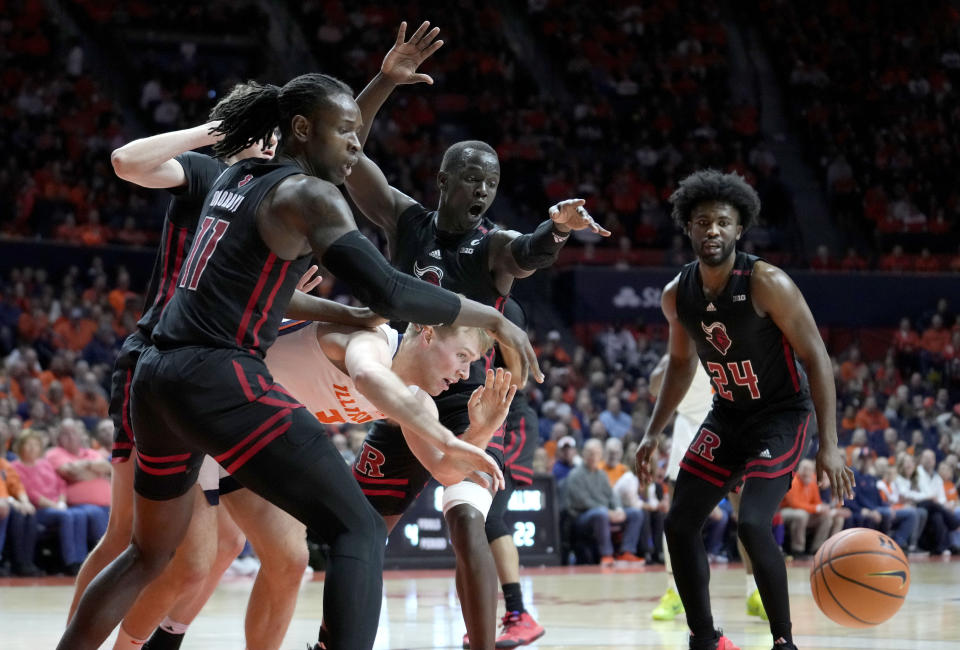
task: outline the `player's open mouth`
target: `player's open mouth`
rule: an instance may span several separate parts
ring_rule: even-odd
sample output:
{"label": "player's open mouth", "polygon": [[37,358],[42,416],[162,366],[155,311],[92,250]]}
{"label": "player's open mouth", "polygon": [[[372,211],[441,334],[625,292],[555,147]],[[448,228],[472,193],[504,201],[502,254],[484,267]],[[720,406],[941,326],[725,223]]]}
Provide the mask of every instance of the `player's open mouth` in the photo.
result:
{"label": "player's open mouth", "polygon": [[470,206],[468,210],[469,214],[474,217],[480,216],[484,209],[485,205],[481,203],[477,203]]}
{"label": "player's open mouth", "polygon": [[712,253],[720,251],[723,247],[717,242],[707,242],[702,245],[702,250],[708,253]]}

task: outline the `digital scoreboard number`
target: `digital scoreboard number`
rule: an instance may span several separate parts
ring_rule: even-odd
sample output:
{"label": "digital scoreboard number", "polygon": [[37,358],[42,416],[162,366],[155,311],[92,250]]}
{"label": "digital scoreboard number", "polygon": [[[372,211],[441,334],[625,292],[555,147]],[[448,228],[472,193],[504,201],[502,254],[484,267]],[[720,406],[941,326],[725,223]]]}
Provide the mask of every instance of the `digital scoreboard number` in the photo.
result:
{"label": "digital scoreboard number", "polygon": [[[454,566],[454,556],[442,510],[442,486],[431,480],[408,510],[389,536],[385,562],[386,568],[449,568]],[[560,549],[557,525],[558,521],[554,477],[534,477],[532,485],[519,487],[512,493],[504,518],[519,552],[521,565],[560,565]]]}

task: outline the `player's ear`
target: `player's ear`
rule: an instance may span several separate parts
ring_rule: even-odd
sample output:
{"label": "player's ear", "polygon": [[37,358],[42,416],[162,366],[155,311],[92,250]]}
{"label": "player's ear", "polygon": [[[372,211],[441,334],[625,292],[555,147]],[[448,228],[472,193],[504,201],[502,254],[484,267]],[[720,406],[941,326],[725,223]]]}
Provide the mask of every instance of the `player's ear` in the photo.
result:
{"label": "player's ear", "polygon": [[433,340],[436,335],[436,331],[432,326],[428,325],[421,326],[421,335],[425,343],[430,344]]}
{"label": "player's ear", "polygon": [[742,224],[737,226],[737,231],[736,240],[740,240],[741,236],[743,232],[743,228]]}
{"label": "player's ear", "polygon": [[439,171],[437,177],[437,184],[438,188],[442,191],[446,190],[447,180],[448,182],[449,174],[445,171]]}
{"label": "player's ear", "polygon": [[292,138],[302,141],[308,140],[311,130],[311,124],[308,118],[302,115],[296,114],[291,121],[291,134]]}

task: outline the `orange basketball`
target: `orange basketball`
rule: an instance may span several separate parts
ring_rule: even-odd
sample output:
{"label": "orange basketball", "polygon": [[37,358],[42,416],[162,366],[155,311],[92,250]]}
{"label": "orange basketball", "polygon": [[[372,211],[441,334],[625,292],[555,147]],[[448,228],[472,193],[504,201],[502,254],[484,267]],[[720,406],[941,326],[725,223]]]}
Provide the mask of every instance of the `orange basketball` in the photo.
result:
{"label": "orange basketball", "polygon": [[864,528],[854,528],[842,531],[827,540],[816,553],[810,577],[813,596],[820,610],[832,620],[847,627],[867,627],[880,624],[895,614],[903,604],[910,585],[910,571],[908,561],[900,547],[888,536],[878,531]]}

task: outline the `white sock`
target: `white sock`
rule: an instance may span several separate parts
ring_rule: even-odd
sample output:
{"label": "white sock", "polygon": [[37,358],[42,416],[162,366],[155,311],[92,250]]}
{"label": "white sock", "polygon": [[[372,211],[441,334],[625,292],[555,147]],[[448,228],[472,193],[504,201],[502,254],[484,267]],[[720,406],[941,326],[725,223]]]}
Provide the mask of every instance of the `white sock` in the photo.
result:
{"label": "white sock", "polygon": [[757,588],[754,576],[753,574],[746,574],[746,596],[749,598]]}
{"label": "white sock", "polygon": [[128,634],[121,625],[118,631],[118,635],[114,645],[114,650],[139,650],[147,640],[146,638],[142,639],[137,639]]}
{"label": "white sock", "polygon": [[189,626],[189,622],[187,624],[174,621],[169,616],[164,618],[159,627],[172,634],[181,635],[185,634]]}

